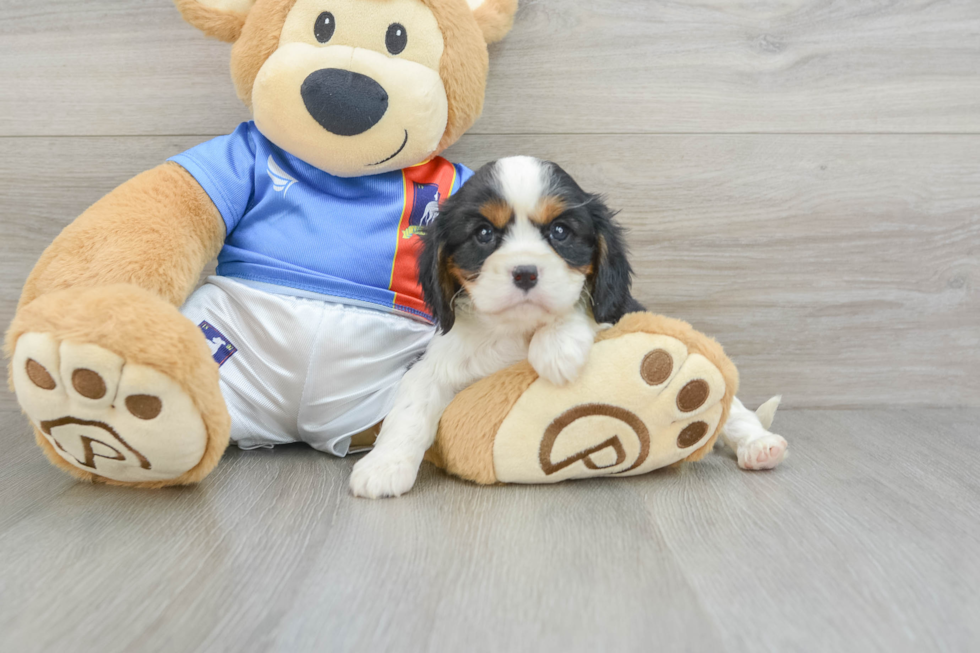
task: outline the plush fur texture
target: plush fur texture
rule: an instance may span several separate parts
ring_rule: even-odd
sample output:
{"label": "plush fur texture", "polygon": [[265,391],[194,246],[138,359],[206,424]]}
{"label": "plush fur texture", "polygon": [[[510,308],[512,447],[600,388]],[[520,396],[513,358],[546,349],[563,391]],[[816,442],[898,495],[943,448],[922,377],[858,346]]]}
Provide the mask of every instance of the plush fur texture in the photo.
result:
{"label": "plush fur texture", "polygon": [[440,67],[449,103],[449,115],[446,131],[433,156],[438,155],[456,142],[476,121],[482,113],[486,82],[489,66],[489,56],[481,30],[465,1],[449,0],[422,0],[436,16],[443,32],[445,47]]}
{"label": "plush fur texture", "polygon": [[[495,41],[503,37],[512,25],[517,6],[516,0],[494,0],[480,7],[474,15],[464,0],[419,0],[435,14],[443,34],[445,46],[440,65],[440,70],[449,104],[448,122],[444,136],[431,156],[439,154],[458,140],[478,119],[482,111],[489,60],[484,33],[490,33]],[[232,53],[232,74],[239,98],[249,108],[252,104],[252,88],[263,65],[279,46],[280,33],[288,15],[296,0],[258,0],[248,15]],[[198,4],[191,0],[178,0],[180,9],[192,24],[199,26],[202,20],[184,6]],[[214,10],[206,10],[213,20],[227,20],[215,14]]]}
{"label": "plush fur texture", "polygon": [[494,439],[502,423],[520,397],[539,377],[531,365],[525,361],[512,366],[463,390],[454,400],[443,414],[439,426],[436,442],[426,455],[425,459],[452,474],[484,485],[497,483],[493,460]]}
{"label": "plush fur texture", "polygon": [[239,38],[232,49],[231,66],[232,77],[239,98],[250,110],[252,105],[252,87],[262,66],[279,47],[280,35],[287,16],[297,0],[259,0],[250,12]]}
{"label": "plush fur texture", "polygon": [[67,227],[44,252],[26,282],[19,304],[21,309],[43,294],[71,288],[99,286],[121,283],[133,284],[159,296],[174,306],[180,306],[197,283],[201,271],[217,254],[223,243],[225,226],[217,208],[193,177],[177,164],[167,163],[133,178],[100,200]]}
{"label": "plush fur texture", "polygon": [[518,0],[486,0],[473,12],[487,43],[491,44],[502,40],[512,28],[518,4]]}
{"label": "plush fur texture", "polygon": [[[182,167],[169,162],[132,179],[95,204],[60,234],[44,253],[27,280],[16,316],[6,335],[6,354],[11,358],[19,336],[28,331],[48,333],[57,339],[96,344],[134,363],[147,365],[177,381],[194,400],[207,426],[209,440],[204,458],[195,468],[172,481],[138,484],[147,487],[192,483],[204,477],[218,462],[228,443],[229,421],[218,387],[217,371],[200,331],[176,311],[197,283],[201,269],[216,255],[224,239],[224,224],[211,199]],[[81,478],[115,483],[68,465],[38,433],[38,442],[55,464]]]}
{"label": "plush fur texture", "polygon": [[150,488],[195,483],[208,474],[221,458],[229,440],[230,422],[219,387],[218,370],[200,330],[180,314],[173,304],[151,292],[129,284],[109,284],[83,289],[77,287],[45,294],[19,310],[7,333],[6,353],[9,359],[18,340],[26,331],[47,333],[57,340],[93,344],[121,356],[129,364],[144,365],[166,375],[178,383],[192,399],[204,422],[209,437],[204,456],[195,468],[172,480],[147,483],[118,483],[81,470],[65,462],[35,428],[37,442],[55,465],[84,480]]}
{"label": "plush fur texture", "polygon": [[[176,311],[195,286],[205,264],[216,256],[224,241],[224,223],[214,204],[192,176],[176,164],[167,163],[126,182],[79,217],[47,248],[25,285],[16,316],[5,338],[7,354],[13,355],[20,337],[27,332],[42,334],[52,342],[66,342],[105,349],[104,357],[118,356],[127,364],[145,366],[170,378],[192,399],[205,425],[208,437],[204,456],[194,468],[171,481],[121,484],[149,487],[196,482],[216,464],[228,442],[229,420],[219,389],[217,368],[198,329]],[[438,152],[452,143],[475,122],[482,108],[488,58],[483,31],[491,23],[494,36],[500,36],[508,17],[501,14],[516,10],[516,3],[504,3],[475,17],[465,0],[418,0],[437,19],[444,41],[438,74],[444,85],[449,104],[447,124],[435,148]],[[184,19],[210,36],[235,43],[232,54],[232,74],[240,99],[250,106],[254,83],[265,62],[279,48],[281,31],[295,0],[174,0]],[[106,480],[68,465],[39,434],[39,443],[56,465],[87,480]]]}
{"label": "plush fur texture", "polygon": [[230,43],[236,41],[240,36],[247,17],[247,12],[235,11],[206,6],[197,0],[173,0],[186,21],[209,36]]}
{"label": "plush fur texture", "polygon": [[697,332],[687,323],[681,320],[647,313],[633,313],[626,316],[611,329],[602,332],[597,336],[597,341],[612,339],[630,333],[644,332],[665,335],[678,339],[685,344],[690,352],[700,354],[709,360],[721,373],[726,383],[726,391],[721,403],[724,407],[722,417],[716,430],[708,442],[685,459],[686,462],[693,462],[701,459],[711,451],[728,417],[739,383],[738,370],[724,352],[722,346],[713,339]]}
{"label": "plush fur texture", "polygon": [[[340,177],[360,177],[414,165],[430,157],[446,133],[450,105],[440,67],[445,43],[436,15],[418,0],[296,0],[281,31],[278,49],[265,61],[251,89],[252,114],[258,131],[281,148],[313,166]],[[395,23],[406,40],[396,55],[388,50],[387,33]],[[359,105],[354,113],[343,109],[350,101]],[[331,25],[317,36],[316,25]]]}
{"label": "plush fur texture", "polygon": [[[426,459],[450,473],[479,484],[493,484],[498,482],[494,464],[494,442],[499,429],[520,398],[538,378],[531,366],[524,361],[474,384],[459,394],[442,416],[436,442]],[[635,332],[666,335],[683,342],[691,353],[701,354],[717,367],[725,380],[726,390],[722,400],[723,414],[718,426],[710,438],[682,462],[693,462],[701,459],[710,452],[727,418],[738,384],[737,370],[716,341],[696,331],[684,321],[642,312],[625,315],[617,325],[600,333],[596,338],[597,342],[613,340]],[[560,399],[560,388],[555,388],[556,404]]]}

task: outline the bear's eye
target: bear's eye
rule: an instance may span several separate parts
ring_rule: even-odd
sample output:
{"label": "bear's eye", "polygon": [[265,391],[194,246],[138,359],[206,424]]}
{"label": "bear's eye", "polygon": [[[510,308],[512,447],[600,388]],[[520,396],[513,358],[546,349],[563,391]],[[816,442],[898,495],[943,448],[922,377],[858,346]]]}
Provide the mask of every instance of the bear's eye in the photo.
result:
{"label": "bear's eye", "polygon": [[408,37],[407,32],[404,26],[398,23],[393,23],[388,28],[386,36],[386,47],[390,54],[397,55],[404,51],[407,46]]}
{"label": "bear's eye", "polygon": [[336,24],[333,14],[329,12],[323,12],[317,17],[314,29],[314,33],[316,38],[319,43],[327,43],[334,35]]}

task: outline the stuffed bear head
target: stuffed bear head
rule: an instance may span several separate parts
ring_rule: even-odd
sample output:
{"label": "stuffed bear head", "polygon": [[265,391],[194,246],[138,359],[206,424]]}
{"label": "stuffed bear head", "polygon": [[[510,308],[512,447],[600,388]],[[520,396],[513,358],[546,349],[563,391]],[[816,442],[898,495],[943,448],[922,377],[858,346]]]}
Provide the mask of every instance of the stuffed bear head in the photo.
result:
{"label": "stuffed bear head", "polygon": [[378,174],[422,163],[448,148],[477,120],[482,110],[488,66],[487,45],[502,38],[511,28],[518,0],[174,0],[185,19],[208,35],[233,43],[231,67],[239,98],[249,107],[258,130],[274,144],[311,165],[338,177],[353,177]]}

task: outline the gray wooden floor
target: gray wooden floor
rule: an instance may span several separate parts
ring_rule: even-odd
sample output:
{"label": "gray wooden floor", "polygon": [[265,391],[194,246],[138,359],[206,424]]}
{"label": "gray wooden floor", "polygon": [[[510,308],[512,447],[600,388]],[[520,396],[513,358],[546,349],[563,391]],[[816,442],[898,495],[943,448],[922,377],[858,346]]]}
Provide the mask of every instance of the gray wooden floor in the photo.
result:
{"label": "gray wooden floor", "polygon": [[280,651],[975,651],[980,645],[980,409],[788,411],[777,416],[777,427],[792,438],[792,457],[774,473],[742,473],[722,450],[697,465],[632,479],[577,482],[551,487],[477,487],[452,479],[426,465],[416,490],[399,500],[374,502],[349,498],[345,484],[353,461],[334,459],[298,446],[263,452],[230,451],[217,471],[197,488],[149,492],[77,484],[51,467],[39,455],[9,400],[3,399],[0,420],[5,451],[0,471],[0,651],[202,651],[215,652]]}

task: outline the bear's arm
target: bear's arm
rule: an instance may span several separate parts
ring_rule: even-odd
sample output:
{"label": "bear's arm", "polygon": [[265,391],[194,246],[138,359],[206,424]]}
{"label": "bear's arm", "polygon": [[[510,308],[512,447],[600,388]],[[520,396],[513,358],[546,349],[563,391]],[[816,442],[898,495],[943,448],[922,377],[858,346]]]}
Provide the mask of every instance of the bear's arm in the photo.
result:
{"label": "bear's arm", "polygon": [[130,283],[155,293],[178,307],[194,288],[205,265],[217,255],[225,239],[225,224],[216,206],[193,176],[176,163],[168,162],[129,180],[93,205],[63,231],[45,251],[27,280],[20,301],[21,308],[43,294],[68,288],[123,283]]}

